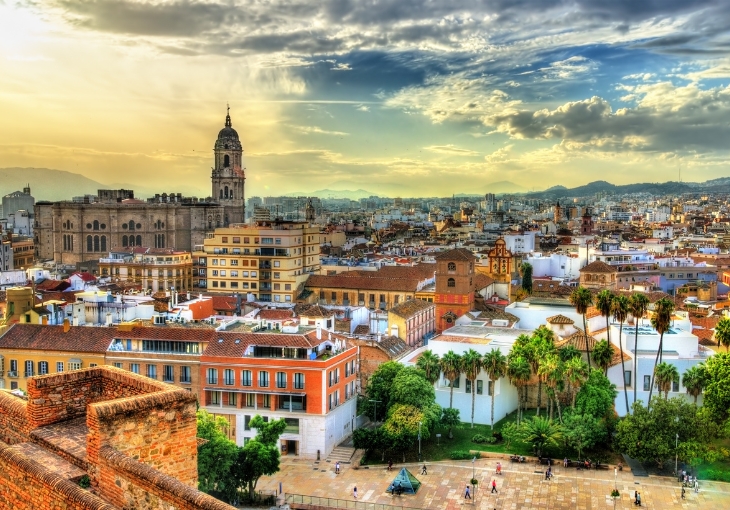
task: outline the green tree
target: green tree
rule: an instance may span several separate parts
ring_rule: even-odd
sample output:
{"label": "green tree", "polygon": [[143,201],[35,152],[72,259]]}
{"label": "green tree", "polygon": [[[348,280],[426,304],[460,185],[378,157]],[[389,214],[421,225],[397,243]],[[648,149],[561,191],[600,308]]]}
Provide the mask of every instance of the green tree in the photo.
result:
{"label": "green tree", "polygon": [[514,349],[508,354],[507,376],[511,384],[517,389],[518,396],[517,423],[521,423],[522,408],[522,404],[524,400],[524,396],[531,377],[531,369],[530,365],[524,357],[516,353]]}
{"label": "green tree", "polygon": [[405,367],[398,372],[393,380],[391,385],[389,402],[391,406],[397,404],[411,405],[419,409],[424,409],[435,402],[435,388],[426,380],[424,372],[417,368],[413,367]]}
{"label": "green tree", "polygon": [[635,324],[634,339],[634,363],[633,367],[634,387],[634,397],[633,402],[636,403],[637,399],[637,386],[638,382],[637,369],[637,364],[638,334],[640,321],[648,310],[649,300],[645,294],[641,293],[633,293],[629,301],[629,306],[630,312],[634,319]]}
{"label": "green tree", "polygon": [[607,417],[613,411],[615,399],[617,394],[616,388],[601,371],[597,369],[590,370],[588,379],[581,388],[576,398],[575,412],[579,414],[589,415],[599,418]]}
{"label": "green tree", "polygon": [[426,419],[425,413],[413,405],[394,404],[389,411],[388,417],[382,427],[384,433],[388,437],[393,449],[402,454],[403,458],[403,462],[405,462],[405,452],[412,448],[418,437],[419,423],[421,423],[421,429],[422,437],[429,437],[429,426],[430,422]]}
{"label": "green tree", "polygon": [[227,438],[225,432],[229,424],[224,418],[214,416],[204,410],[198,410],[197,415],[197,436],[206,441],[198,446],[198,489],[209,494],[212,491],[227,492],[231,486],[237,487],[236,481],[231,479],[231,470],[237,461],[238,449],[235,443]]}
{"label": "green tree", "polygon": [[470,381],[471,397],[471,428],[474,428],[474,420],[475,398],[476,394],[475,381],[479,374],[482,368],[482,358],[480,354],[473,349],[470,349],[461,356],[461,366],[467,380]]}
{"label": "green tree", "polygon": [[560,357],[561,361],[566,362],[574,358],[578,358],[580,359],[582,355],[580,350],[574,346],[569,344],[558,349],[558,354]]}
{"label": "green tree", "polygon": [[[376,419],[375,412],[377,411],[379,416],[385,416],[391,404],[390,399],[392,385],[394,380],[401,370],[405,368],[402,364],[395,361],[388,361],[380,365],[373,373],[369,379],[367,387],[365,391],[367,398],[363,403],[363,412],[372,420]],[[377,402],[369,402],[372,400]]]}
{"label": "green tree", "polygon": [[599,368],[607,375],[607,370],[613,359],[615,353],[613,345],[606,340],[601,340],[596,343],[593,350],[593,355],[594,361]]}
{"label": "green tree", "polygon": [[523,430],[523,440],[532,445],[537,456],[541,457],[546,448],[553,446],[558,446],[558,442],[562,437],[561,426],[545,417],[536,416],[531,419],[525,420],[521,426]]}
{"label": "green tree", "polygon": [[440,420],[440,424],[443,426],[448,428],[449,439],[453,439],[453,427],[459,426],[460,422],[459,410],[454,408],[443,408]]}
{"label": "green tree", "polygon": [[492,431],[494,428],[494,406],[496,382],[506,375],[507,367],[507,358],[503,355],[499,349],[493,349],[484,355],[482,361],[482,365],[492,384],[492,391],[490,396],[491,404],[491,415],[490,424]]}
{"label": "green tree", "polygon": [[[623,324],[628,319],[630,304],[629,298],[623,295],[618,295],[612,300],[611,311],[615,320],[619,322],[619,339],[618,343],[620,352],[622,372],[622,377],[626,373],[624,361],[623,343],[623,338],[622,334],[623,330]],[[624,381],[623,387],[624,387],[625,404],[627,413],[630,411],[627,385]]]}
{"label": "green tree", "polygon": [[687,393],[694,398],[694,402],[696,405],[698,396],[701,394],[706,382],[705,364],[701,363],[691,367],[686,370],[682,377],[682,383],[685,387]]}
{"label": "green tree", "polygon": [[575,450],[578,454],[580,460],[583,456],[583,452],[592,448],[597,444],[605,441],[607,437],[606,428],[602,421],[593,416],[571,413],[567,413],[563,425],[563,438],[567,446]]}
{"label": "green tree", "polygon": [[651,398],[653,390],[657,364],[662,361],[663,343],[663,336],[670,327],[672,314],[674,310],[674,302],[667,298],[661,298],[654,303],[654,314],[651,320],[652,325],[660,335],[659,343],[653,369],[648,399],[649,408],[652,404]]}
{"label": "green tree", "polygon": [[715,331],[714,335],[717,342],[718,349],[722,345],[726,347],[726,353],[730,348],[730,318],[724,317],[715,325]]}
{"label": "green tree", "polygon": [[533,268],[531,264],[525,262],[520,265],[520,272],[522,276],[522,287],[528,295],[532,293],[533,284],[532,280]]}
{"label": "green tree", "polygon": [[284,419],[272,420],[265,422],[261,416],[257,415],[250,420],[250,427],[257,430],[256,436],[246,443],[239,451],[239,458],[236,470],[240,478],[240,484],[246,488],[249,499],[253,500],[257,483],[261,476],[271,476],[280,470],[280,459],[279,438],[286,428],[286,423]]}
{"label": "green tree", "polygon": [[532,334],[528,343],[524,347],[522,352],[530,364],[534,374],[537,375],[538,386],[537,389],[537,416],[540,416],[542,393],[542,385],[545,377],[540,377],[540,365],[547,356],[555,351],[554,340],[554,333],[541,324]]}
{"label": "green tree", "polygon": [[450,391],[450,395],[449,408],[453,407],[453,389],[454,383],[460,376],[462,372],[462,362],[461,357],[450,350],[441,359],[441,370],[444,374],[444,377],[449,381]]}
{"label": "green tree", "polygon": [[577,313],[581,314],[583,319],[585,344],[588,366],[591,367],[591,353],[589,349],[587,325],[586,320],[586,315],[588,308],[593,304],[593,297],[590,291],[584,287],[580,286],[573,290],[569,298],[571,305],[575,307]]}
{"label": "green tree", "polygon": [[608,289],[604,289],[599,292],[596,297],[596,302],[595,306],[606,321],[606,328],[607,340],[610,344],[610,329],[609,318],[613,312],[613,301],[616,296]]}
{"label": "green tree", "polygon": [[541,364],[539,369],[538,376],[545,382],[550,405],[549,417],[552,421],[553,415],[552,408],[554,402],[557,408],[559,421],[563,422],[558,398],[557,397],[557,391],[563,380],[563,365],[557,354],[553,352],[546,355]]}
{"label": "green tree", "polygon": [[441,371],[440,359],[438,355],[429,350],[425,350],[421,355],[416,362],[416,366],[424,372],[427,381],[433,386],[439,379]]}
{"label": "green tree", "polygon": [[589,377],[589,368],[586,362],[580,357],[574,357],[567,360],[564,364],[564,374],[568,383],[572,403],[571,408],[575,409],[576,396],[580,388]]}
{"label": "green tree", "polygon": [[659,393],[664,393],[665,399],[669,398],[667,393],[671,390],[673,382],[679,383],[679,374],[676,366],[668,363],[661,363],[655,367],[655,383]]}
{"label": "green tree", "polygon": [[728,416],[728,411],[730,408],[730,354],[726,353],[718,353],[705,361],[706,384],[703,397],[703,405],[709,409],[718,420],[724,421]]}

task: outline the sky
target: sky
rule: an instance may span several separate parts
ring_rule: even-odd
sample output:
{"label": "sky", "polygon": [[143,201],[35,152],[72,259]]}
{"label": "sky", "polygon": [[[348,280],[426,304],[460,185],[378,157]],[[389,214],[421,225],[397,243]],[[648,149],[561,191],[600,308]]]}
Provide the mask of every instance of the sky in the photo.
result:
{"label": "sky", "polygon": [[202,197],[209,195],[212,148],[230,103],[232,120],[243,145],[247,196],[268,196],[325,189],[364,189],[382,196],[438,196],[495,191],[494,182],[509,181],[528,191],[558,185],[572,187],[603,179],[613,183],[695,181],[730,176],[730,3],[726,0],[363,0],[0,0],[0,167],[44,167],[74,172],[106,184],[140,185]]}

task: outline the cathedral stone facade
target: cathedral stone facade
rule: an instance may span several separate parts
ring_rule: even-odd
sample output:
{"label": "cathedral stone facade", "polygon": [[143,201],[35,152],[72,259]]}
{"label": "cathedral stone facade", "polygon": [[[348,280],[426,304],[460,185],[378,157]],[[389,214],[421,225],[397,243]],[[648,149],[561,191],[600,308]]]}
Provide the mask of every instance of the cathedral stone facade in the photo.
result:
{"label": "cathedral stone facade", "polygon": [[206,199],[187,198],[179,194],[159,194],[145,201],[137,199],[127,190],[100,190],[95,202],[89,203],[70,201],[51,202],[43,201],[35,203],[35,239],[38,258],[64,264],[74,264],[106,257],[110,251],[129,249],[138,246],[158,248],[173,248],[192,252],[195,245],[202,245],[205,238],[217,228],[244,222],[245,193],[244,189],[245,175],[242,163],[242,147],[238,134],[232,126],[230,114],[226,114],[225,127],[219,133],[214,146],[214,166],[211,173],[212,195]]}

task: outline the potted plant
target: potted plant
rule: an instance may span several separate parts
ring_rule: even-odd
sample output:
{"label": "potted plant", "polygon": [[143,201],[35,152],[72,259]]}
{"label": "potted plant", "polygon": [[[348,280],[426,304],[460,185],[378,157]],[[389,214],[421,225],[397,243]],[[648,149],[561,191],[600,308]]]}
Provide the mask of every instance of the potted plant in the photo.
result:
{"label": "potted plant", "polygon": [[617,489],[613,489],[610,495],[613,500],[614,504],[614,509],[616,506],[616,500],[620,497],[620,493]]}

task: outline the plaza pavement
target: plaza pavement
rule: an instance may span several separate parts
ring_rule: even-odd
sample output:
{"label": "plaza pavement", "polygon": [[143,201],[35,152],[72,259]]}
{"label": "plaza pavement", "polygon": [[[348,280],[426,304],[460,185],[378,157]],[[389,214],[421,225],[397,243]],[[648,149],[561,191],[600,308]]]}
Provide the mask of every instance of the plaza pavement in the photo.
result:
{"label": "plaza pavement", "polygon": [[[361,505],[354,504],[353,487],[357,486],[359,502],[387,504],[404,508],[423,509],[530,509],[534,508],[555,509],[602,509],[615,507],[609,495],[614,486],[614,470],[577,470],[573,468],[563,468],[561,463],[553,468],[554,478],[550,481],[543,480],[546,466],[539,466],[532,462],[520,464],[494,458],[478,459],[473,466],[479,485],[475,500],[464,500],[464,489],[472,476],[472,461],[445,461],[428,464],[428,475],[421,475],[421,464],[395,464],[390,472],[383,466],[355,469],[354,465],[342,464],[340,475],[334,474],[334,464],[324,461],[318,462],[283,456],[281,471],[272,477],[264,477],[258,482],[257,490],[276,490],[281,482],[284,493],[334,498],[340,499],[338,508],[366,508]],[[717,509],[730,508],[730,484],[715,482],[701,482],[699,494],[688,488],[685,501],[681,499],[681,485],[674,479],[663,477],[634,477],[627,467],[617,473],[616,485],[621,495],[616,502],[616,508],[635,508],[633,496],[637,489],[641,494],[643,508],[658,509],[688,508]],[[405,466],[423,483],[416,495],[392,496],[385,491],[400,469]],[[497,480],[498,494],[490,494],[492,478]],[[502,462],[502,476],[495,475],[497,460]]]}

